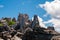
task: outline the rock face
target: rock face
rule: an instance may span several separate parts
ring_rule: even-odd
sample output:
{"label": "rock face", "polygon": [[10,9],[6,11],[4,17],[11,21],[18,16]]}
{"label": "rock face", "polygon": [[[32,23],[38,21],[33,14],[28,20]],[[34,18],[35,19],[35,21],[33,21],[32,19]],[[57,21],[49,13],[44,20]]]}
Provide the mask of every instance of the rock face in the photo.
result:
{"label": "rock face", "polygon": [[53,40],[60,40],[60,36],[54,36],[50,39]]}
{"label": "rock face", "polygon": [[15,16],[12,20],[12,21],[16,22]]}
{"label": "rock face", "polygon": [[47,29],[51,30],[55,30],[54,27],[50,27],[50,25]]}
{"label": "rock face", "polygon": [[15,36],[10,39],[12,40],[22,40],[22,39],[18,37],[15,35]]}
{"label": "rock face", "polygon": [[41,28],[35,27],[37,28],[32,31],[30,30],[26,30],[28,31],[24,34],[23,39],[24,40],[51,40],[52,36],[54,36],[54,34],[50,34],[43,30],[47,30],[43,28]]}
{"label": "rock face", "polygon": [[[60,34],[55,31],[53,27],[43,28],[43,27],[39,26],[39,21],[38,21],[38,18],[37,15],[34,15],[34,18],[33,21],[29,20],[29,16],[27,14],[19,14],[18,19],[16,20],[15,18],[11,19],[10,18],[4,18],[3,20],[1,20],[1,22],[7,24],[7,25],[0,26],[0,40],[60,40]],[[9,21],[13,20],[15,22],[17,23],[13,25],[11,25],[12,27],[9,27],[7,23],[5,23],[6,22],[6,20]],[[7,19],[5,20],[5,19]],[[5,20],[5,21],[4,20]]]}
{"label": "rock face", "polygon": [[11,18],[5,17],[6,18],[1,18],[4,20],[11,21]]}
{"label": "rock face", "polygon": [[[54,29],[53,27],[50,27],[46,29],[47,28],[43,28],[39,26],[39,22],[37,16],[38,15],[34,15],[34,18],[31,24],[31,27],[32,31],[29,29],[27,29],[23,36],[22,40],[51,40],[56,39],[54,38],[59,35],[56,35],[58,34]],[[57,38],[58,40],[58,37]],[[60,37],[60,36],[59,36],[59,37]]]}
{"label": "rock face", "polygon": [[39,27],[39,23],[37,15],[34,15],[34,18],[31,25],[32,29],[35,27]]}

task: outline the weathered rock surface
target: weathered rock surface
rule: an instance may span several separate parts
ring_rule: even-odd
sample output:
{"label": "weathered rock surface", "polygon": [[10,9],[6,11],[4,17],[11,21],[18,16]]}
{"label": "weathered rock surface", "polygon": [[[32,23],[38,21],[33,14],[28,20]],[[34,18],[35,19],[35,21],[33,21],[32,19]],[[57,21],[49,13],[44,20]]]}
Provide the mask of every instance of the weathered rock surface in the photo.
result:
{"label": "weathered rock surface", "polygon": [[[0,22],[4,24],[3,26],[0,26],[0,40],[60,40],[60,33],[57,33],[54,29],[53,27],[44,28],[39,25],[39,23],[37,15],[34,15],[34,17],[33,21],[29,20],[29,16],[26,14],[19,14],[18,19],[17,21],[14,17],[13,19],[9,18],[3,18],[3,20],[0,20]],[[7,19],[8,22],[12,20],[17,23],[13,24],[15,25],[12,25],[9,27],[6,21]]]}

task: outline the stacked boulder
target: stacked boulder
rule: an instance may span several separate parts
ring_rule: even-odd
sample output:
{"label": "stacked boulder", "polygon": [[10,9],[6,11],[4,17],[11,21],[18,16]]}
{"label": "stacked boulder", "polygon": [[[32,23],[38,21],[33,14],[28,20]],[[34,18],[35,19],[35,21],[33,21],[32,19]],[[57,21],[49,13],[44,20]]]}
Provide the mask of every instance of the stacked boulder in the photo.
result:
{"label": "stacked boulder", "polygon": [[39,25],[39,21],[37,15],[34,15],[34,17],[33,21],[28,18],[30,17],[26,14],[19,14],[18,17],[17,21],[14,17],[13,19],[9,18],[4,18],[1,20],[0,21],[0,40],[57,40],[55,39],[60,40],[60,34],[55,31],[53,27],[44,28]]}

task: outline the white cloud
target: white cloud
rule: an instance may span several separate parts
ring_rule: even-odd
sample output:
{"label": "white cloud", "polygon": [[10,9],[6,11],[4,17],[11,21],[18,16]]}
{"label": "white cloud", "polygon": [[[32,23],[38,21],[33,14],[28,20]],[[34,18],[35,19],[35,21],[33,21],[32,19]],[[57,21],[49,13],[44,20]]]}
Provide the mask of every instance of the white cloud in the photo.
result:
{"label": "white cloud", "polygon": [[52,26],[56,27],[59,27],[60,23],[60,20],[56,19],[53,18],[53,19],[43,22],[46,23],[53,23],[54,25]]}
{"label": "white cloud", "polygon": [[42,27],[47,28],[44,23],[43,20],[43,19],[38,16],[39,25]]}
{"label": "white cloud", "polygon": [[52,19],[45,22],[43,23],[47,24],[45,23],[50,23],[55,24],[53,25],[56,31],[59,32],[60,32],[59,30],[60,28],[60,20],[53,18]]}
{"label": "white cloud", "polygon": [[60,18],[60,1],[59,0],[55,0],[51,2],[47,2],[44,4],[39,4],[39,6],[47,11],[47,14],[49,14],[53,17],[56,18]]}
{"label": "white cloud", "polygon": [[0,5],[0,8],[3,8],[4,6],[5,5]]}
{"label": "white cloud", "polygon": [[45,10],[46,10],[47,14],[44,16],[48,16],[46,15],[50,14],[52,19],[45,22],[46,23],[51,23],[55,25],[53,25],[56,31],[59,32],[60,32],[59,29],[60,31],[60,0],[55,0],[51,2],[47,2],[44,4],[39,4],[39,6]]}
{"label": "white cloud", "polygon": [[[38,16],[39,25],[44,28],[47,28],[44,23],[42,18]],[[33,22],[33,17],[32,20]]]}

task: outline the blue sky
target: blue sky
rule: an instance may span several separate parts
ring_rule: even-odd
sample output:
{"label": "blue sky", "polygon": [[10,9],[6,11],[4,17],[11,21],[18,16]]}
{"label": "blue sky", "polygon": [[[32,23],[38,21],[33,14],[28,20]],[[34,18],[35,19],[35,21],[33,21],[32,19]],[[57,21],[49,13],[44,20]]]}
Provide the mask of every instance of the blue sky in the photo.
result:
{"label": "blue sky", "polygon": [[31,19],[35,13],[36,14],[45,20],[51,19],[50,18],[49,14],[48,17],[43,17],[44,14],[46,14],[46,11],[38,6],[40,5],[38,4],[42,4],[46,2],[47,1],[51,2],[53,0],[0,0],[0,7],[1,5],[0,10],[0,18],[5,17],[12,17],[10,18],[16,17],[17,19],[17,17],[19,13],[19,12],[25,14],[23,13],[27,13],[28,14]]}
{"label": "blue sky", "polygon": [[[23,14],[25,14],[25,13],[29,15],[30,19],[36,14],[36,15],[40,16],[41,21],[40,19],[41,26],[53,26],[57,32],[60,32],[59,29],[60,31],[60,0],[0,0],[0,18],[5,17],[9,17],[13,18],[13,17],[17,18],[19,13],[19,12]],[[45,16],[43,15],[48,14],[50,15]],[[39,7],[39,4],[43,4],[41,5]],[[44,22],[42,22],[43,19]],[[43,7],[40,7],[41,6]],[[45,24],[44,25],[44,23],[45,23]]]}

